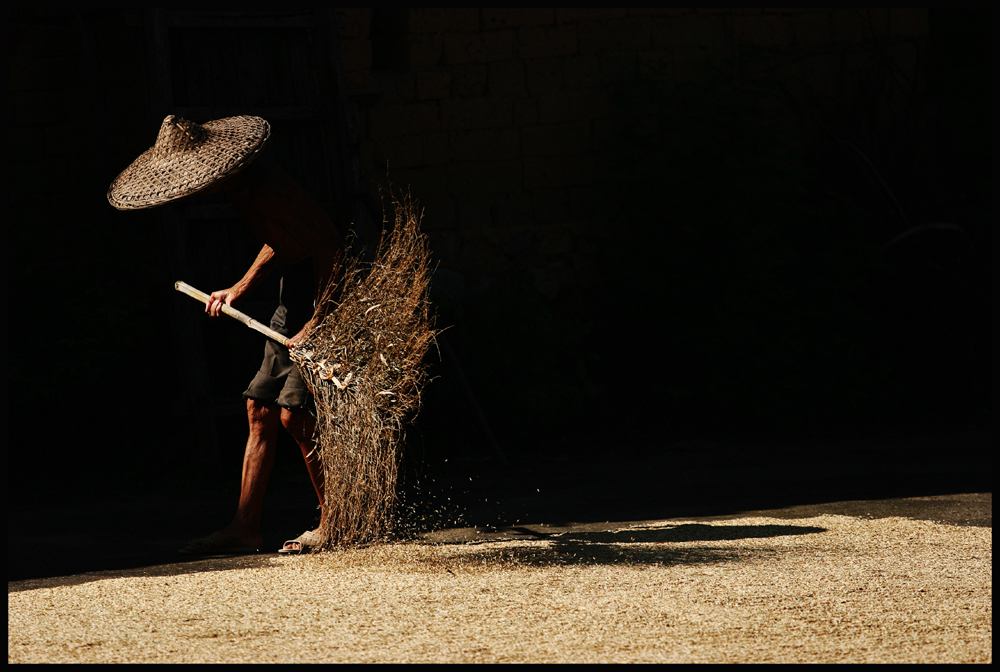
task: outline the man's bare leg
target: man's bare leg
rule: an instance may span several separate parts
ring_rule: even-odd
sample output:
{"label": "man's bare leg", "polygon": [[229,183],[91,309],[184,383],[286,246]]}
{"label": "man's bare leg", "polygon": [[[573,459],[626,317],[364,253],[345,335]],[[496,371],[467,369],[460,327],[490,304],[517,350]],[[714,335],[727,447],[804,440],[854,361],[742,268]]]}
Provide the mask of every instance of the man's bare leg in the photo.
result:
{"label": "man's bare leg", "polygon": [[[281,422],[300,448],[312,483],[317,495],[321,512],[320,526],[317,530],[323,527],[326,521],[326,512],[324,498],[324,482],[321,458],[318,452],[314,450],[315,446],[313,439],[316,421],[308,412],[294,412],[288,409],[281,409]],[[283,547],[288,550],[300,550],[300,545],[296,542],[287,542]]]}
{"label": "man's bare leg", "polygon": [[262,507],[268,479],[273,466],[276,449],[278,425],[281,419],[281,409],[253,399],[246,399],[249,433],[243,464],[240,498],[236,515],[228,526],[206,537],[192,541],[183,550],[191,553],[216,551],[223,552],[227,549],[237,549],[260,548],[262,544],[260,525]]}

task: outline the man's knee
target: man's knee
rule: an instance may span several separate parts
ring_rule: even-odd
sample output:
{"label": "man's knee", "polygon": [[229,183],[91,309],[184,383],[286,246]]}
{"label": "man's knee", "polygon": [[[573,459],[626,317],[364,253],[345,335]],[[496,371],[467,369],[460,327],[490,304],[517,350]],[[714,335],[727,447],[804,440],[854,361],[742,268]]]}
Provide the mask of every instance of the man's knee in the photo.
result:
{"label": "man's knee", "polygon": [[286,430],[294,436],[298,436],[304,432],[312,417],[306,410],[294,410],[283,407],[281,409],[281,421]]}
{"label": "man's knee", "polygon": [[265,402],[251,398],[247,398],[246,403],[248,416],[248,420],[252,422],[266,422],[277,415],[278,408],[275,404]]}

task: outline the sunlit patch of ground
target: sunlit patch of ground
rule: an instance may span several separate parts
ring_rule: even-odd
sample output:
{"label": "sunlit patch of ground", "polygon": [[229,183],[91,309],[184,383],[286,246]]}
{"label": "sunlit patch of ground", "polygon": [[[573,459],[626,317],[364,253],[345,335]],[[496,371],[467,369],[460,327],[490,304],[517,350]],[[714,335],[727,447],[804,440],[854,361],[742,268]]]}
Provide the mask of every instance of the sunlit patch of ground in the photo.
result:
{"label": "sunlit patch of ground", "polygon": [[158,575],[154,567],[117,578],[98,577],[70,586],[51,579],[8,587],[8,662],[992,662],[992,530],[896,518],[867,520],[837,515],[804,519],[746,518],[705,523],[677,521],[605,532],[569,532],[534,541],[494,541],[470,544],[395,544],[313,556],[263,558],[239,569]]}

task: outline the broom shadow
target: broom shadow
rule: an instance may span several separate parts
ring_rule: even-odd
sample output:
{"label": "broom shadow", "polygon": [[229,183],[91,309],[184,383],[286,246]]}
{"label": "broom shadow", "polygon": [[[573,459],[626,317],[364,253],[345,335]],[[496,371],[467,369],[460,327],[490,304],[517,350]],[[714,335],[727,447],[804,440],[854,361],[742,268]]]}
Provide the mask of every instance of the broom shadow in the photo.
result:
{"label": "broom shadow", "polygon": [[[475,552],[458,554],[449,561],[460,565],[490,563],[533,566],[566,565],[657,565],[661,566],[740,562],[777,555],[781,550],[769,547],[745,549],[737,549],[707,545],[677,547],[670,544],[698,541],[705,543],[823,533],[827,528],[794,525],[715,525],[696,523],[688,523],[666,527],[646,528],[639,527],[615,531],[583,531],[551,534],[523,527],[512,527],[505,531],[521,534],[513,543],[508,539],[492,539],[481,541],[451,542],[457,545],[481,547]],[[517,540],[551,541],[549,546],[517,545]]]}

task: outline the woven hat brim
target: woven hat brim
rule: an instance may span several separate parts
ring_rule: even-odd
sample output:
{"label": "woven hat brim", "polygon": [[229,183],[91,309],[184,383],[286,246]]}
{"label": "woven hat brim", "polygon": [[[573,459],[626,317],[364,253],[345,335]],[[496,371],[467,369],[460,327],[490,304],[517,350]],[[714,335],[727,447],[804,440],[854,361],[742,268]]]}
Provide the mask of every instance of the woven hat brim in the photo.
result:
{"label": "woven hat brim", "polygon": [[108,191],[108,201],[119,210],[151,208],[191,195],[212,185],[239,171],[254,160],[267,143],[270,135],[270,127],[267,121],[259,117],[239,116],[210,121],[200,126],[208,132],[204,142],[193,148],[164,153],[153,147],[142,154],[115,179]]}

